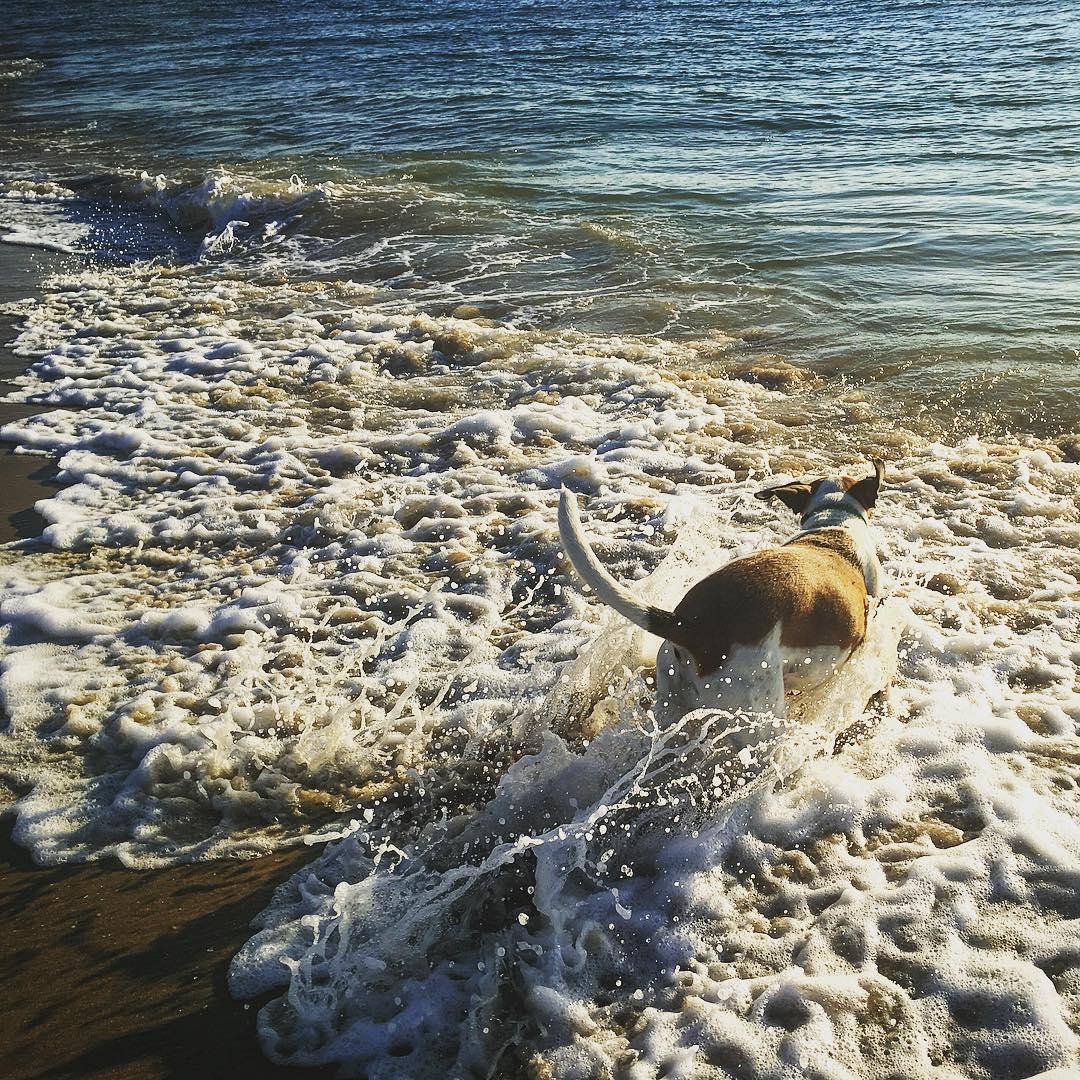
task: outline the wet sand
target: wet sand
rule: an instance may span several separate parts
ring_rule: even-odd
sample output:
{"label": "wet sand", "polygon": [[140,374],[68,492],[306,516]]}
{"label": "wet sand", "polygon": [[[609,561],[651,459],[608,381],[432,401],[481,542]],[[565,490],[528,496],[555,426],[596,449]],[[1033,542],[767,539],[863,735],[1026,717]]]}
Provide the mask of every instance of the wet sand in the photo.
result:
{"label": "wet sand", "polygon": [[[252,860],[194,864],[156,871],[129,871],[113,862],[61,868],[36,868],[27,852],[11,841],[11,821],[5,818],[0,836],[0,974],[0,1006],[4,1019],[0,1050],[0,1075],[7,1080],[79,1078],[198,1080],[205,1078],[321,1078],[332,1071],[276,1068],[262,1057],[255,1036],[256,1006],[232,1000],[225,985],[228,962],[249,935],[248,923],[266,905],[275,886],[313,857],[309,848]],[[56,490],[55,469],[42,457],[14,454],[10,445],[0,443],[0,542],[36,536],[43,525],[32,504]],[[58,263],[55,256],[0,244],[0,305],[32,294],[41,274]],[[10,352],[11,320],[0,316],[0,391],[27,363]],[[42,410],[0,403],[0,423]]]}
{"label": "wet sand", "polygon": [[[33,510],[34,503],[55,491],[55,469],[45,458],[35,455],[16,454],[11,443],[0,441],[0,543],[39,535],[44,522]],[[51,269],[60,265],[61,257],[51,253],[0,244],[0,307],[34,294],[37,281]],[[10,343],[15,333],[13,317],[0,313],[0,397],[13,388],[11,381],[27,367],[27,361],[11,352]],[[0,425],[43,411],[40,407],[0,403]]]}
{"label": "wet sand", "polygon": [[248,922],[268,901],[274,887],[312,856],[310,850],[286,852],[252,861],[186,865],[158,871],[129,871],[112,863],[48,869],[35,867],[26,852],[10,841],[10,825],[0,840],[0,913],[5,929],[0,938],[4,1035],[0,1043],[0,1075],[7,1080],[38,1078],[164,1078],[168,1079],[330,1077],[331,1071],[276,1068],[262,1057],[254,1034],[256,1008],[231,999],[225,982],[229,959],[248,936]]}

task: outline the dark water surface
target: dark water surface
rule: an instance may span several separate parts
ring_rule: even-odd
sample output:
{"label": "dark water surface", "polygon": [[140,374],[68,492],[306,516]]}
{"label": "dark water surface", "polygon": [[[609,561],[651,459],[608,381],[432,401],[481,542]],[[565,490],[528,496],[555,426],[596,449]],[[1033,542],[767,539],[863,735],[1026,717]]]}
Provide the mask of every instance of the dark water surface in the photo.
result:
{"label": "dark water surface", "polygon": [[[189,1],[163,7],[121,0],[108,4],[9,4],[2,46],[6,178],[71,181],[79,197],[63,213],[93,225],[79,243],[112,257],[227,258],[314,276],[350,277],[400,292],[402,303],[443,313],[464,302],[518,324],[685,337],[733,334],[750,354],[770,353],[878,387],[887,398],[979,425],[1061,430],[1080,418],[1080,8],[1060,3],[744,3],[673,0],[647,2],[271,3],[235,10]],[[294,174],[317,197],[296,199],[268,230],[220,206],[212,176],[253,191],[280,192]],[[11,188],[0,217],[20,212],[23,190]],[[151,194],[134,182],[143,171],[162,178]]]}

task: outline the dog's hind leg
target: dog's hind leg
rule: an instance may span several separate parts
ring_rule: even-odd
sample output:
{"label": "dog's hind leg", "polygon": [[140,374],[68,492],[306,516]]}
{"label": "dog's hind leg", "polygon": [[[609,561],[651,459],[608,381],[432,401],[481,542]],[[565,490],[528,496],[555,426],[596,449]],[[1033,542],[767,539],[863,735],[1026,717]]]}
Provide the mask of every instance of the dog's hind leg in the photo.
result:
{"label": "dog's hind leg", "polygon": [[712,714],[723,713],[731,717],[721,724],[711,725],[718,735],[723,731],[723,742],[736,751],[747,745],[770,741],[782,731],[785,721],[784,668],[779,643],[780,630],[776,628],[762,641],[749,645],[736,646],[723,665],[711,673],[699,674],[688,652],[667,641],[657,654],[655,717],[660,728],[666,729],[690,713],[705,710]]}
{"label": "dog's hind leg", "polygon": [[708,676],[700,676],[693,694],[678,694],[678,687],[668,696],[668,705],[693,697],[697,707],[674,717],[675,735],[682,749],[680,767],[688,784],[701,783],[710,798],[729,797],[747,783],[773,767],[777,748],[783,744],[786,720],[782,665],[775,651],[769,652],[768,641],[734,651],[730,663]]}
{"label": "dog's hind leg", "polygon": [[[735,714],[724,740],[735,750],[758,745],[767,746],[783,735],[786,725],[786,708],[783,659],[779,644],[780,630],[777,626],[766,639],[751,646],[739,646],[733,649],[729,660],[716,675],[716,707]],[[707,679],[710,691],[714,689],[712,682]]]}
{"label": "dog's hind leg", "polygon": [[669,641],[665,641],[658,651],[656,661],[656,699],[653,713],[660,729],[668,728],[688,713],[712,704],[707,695],[703,697],[700,680],[697,675],[693,660],[689,653]]}

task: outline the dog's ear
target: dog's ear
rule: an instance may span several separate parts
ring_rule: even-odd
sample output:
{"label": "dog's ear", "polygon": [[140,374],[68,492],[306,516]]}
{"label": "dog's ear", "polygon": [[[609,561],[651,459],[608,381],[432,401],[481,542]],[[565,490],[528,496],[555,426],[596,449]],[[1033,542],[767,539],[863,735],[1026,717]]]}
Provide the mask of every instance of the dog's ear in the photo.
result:
{"label": "dog's ear", "polygon": [[869,511],[875,506],[884,473],[884,462],[879,459],[873,459],[874,475],[865,478],[852,485],[846,493],[854,498],[865,510]]}
{"label": "dog's ear", "polygon": [[801,515],[809,503],[812,493],[810,485],[802,483],[790,483],[774,487],[763,489],[755,493],[756,498],[764,500],[774,497],[778,499],[794,512]]}

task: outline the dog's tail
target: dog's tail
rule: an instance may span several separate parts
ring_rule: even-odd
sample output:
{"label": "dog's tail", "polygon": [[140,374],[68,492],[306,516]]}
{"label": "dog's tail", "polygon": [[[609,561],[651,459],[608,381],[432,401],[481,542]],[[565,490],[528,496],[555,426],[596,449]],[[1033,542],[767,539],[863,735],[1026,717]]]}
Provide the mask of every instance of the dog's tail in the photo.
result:
{"label": "dog's tail", "polygon": [[576,572],[595,592],[600,600],[613,608],[631,622],[655,636],[678,640],[677,623],[674,613],[642,603],[616,581],[603,567],[590,547],[581,527],[576,496],[564,486],[561,491],[558,516],[559,531],[562,544]]}

